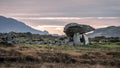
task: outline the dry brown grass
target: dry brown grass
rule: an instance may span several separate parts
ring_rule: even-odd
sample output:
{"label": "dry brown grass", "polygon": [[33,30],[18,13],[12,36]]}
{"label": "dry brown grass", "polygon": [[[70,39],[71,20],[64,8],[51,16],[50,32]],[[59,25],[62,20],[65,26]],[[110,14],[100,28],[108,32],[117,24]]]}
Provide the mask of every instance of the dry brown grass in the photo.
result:
{"label": "dry brown grass", "polygon": [[77,51],[77,54],[76,51],[69,51],[72,53],[68,53],[69,50],[62,50],[64,51],[57,50],[54,48],[43,47],[33,46],[22,46],[6,47],[2,47],[4,46],[0,47],[0,67],[1,67],[5,68],[4,67],[8,68],[6,67],[28,68],[119,68],[120,66],[120,51],[101,51],[101,52],[96,51],[92,52],[94,51],[85,52]]}

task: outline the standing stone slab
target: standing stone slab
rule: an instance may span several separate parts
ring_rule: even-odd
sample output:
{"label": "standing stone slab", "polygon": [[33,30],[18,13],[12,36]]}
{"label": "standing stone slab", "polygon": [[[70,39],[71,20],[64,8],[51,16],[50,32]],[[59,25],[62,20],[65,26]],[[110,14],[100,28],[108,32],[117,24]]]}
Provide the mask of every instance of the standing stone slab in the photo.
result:
{"label": "standing stone slab", "polygon": [[88,45],[89,43],[88,37],[84,34],[75,33],[73,37],[74,46],[75,45]]}
{"label": "standing stone slab", "polygon": [[75,45],[83,45],[83,44],[80,39],[81,37],[82,36],[78,33],[75,33],[73,37],[74,46]]}

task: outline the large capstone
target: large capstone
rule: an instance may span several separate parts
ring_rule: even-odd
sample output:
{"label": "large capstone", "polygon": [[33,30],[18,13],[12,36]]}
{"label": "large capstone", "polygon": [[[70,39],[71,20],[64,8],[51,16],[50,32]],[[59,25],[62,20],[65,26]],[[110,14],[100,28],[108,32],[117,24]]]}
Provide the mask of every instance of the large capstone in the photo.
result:
{"label": "large capstone", "polygon": [[84,34],[86,33],[94,30],[94,28],[88,25],[79,24],[75,23],[69,23],[71,24],[67,24],[64,29],[65,34],[69,37],[70,43],[72,40],[74,44],[77,45],[87,45],[89,42],[88,37]]}

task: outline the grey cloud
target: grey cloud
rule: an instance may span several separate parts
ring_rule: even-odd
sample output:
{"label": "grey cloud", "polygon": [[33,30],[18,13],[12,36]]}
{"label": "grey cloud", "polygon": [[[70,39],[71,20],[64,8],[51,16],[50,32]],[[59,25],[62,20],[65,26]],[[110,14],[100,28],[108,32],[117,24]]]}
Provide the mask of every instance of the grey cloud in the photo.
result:
{"label": "grey cloud", "polygon": [[98,17],[107,17],[111,16],[120,17],[120,0],[56,0],[58,1],[54,0],[0,0],[0,7],[1,9],[0,13],[31,13],[29,14],[36,13],[41,14],[43,16],[52,16],[52,17],[56,16],[60,17],[58,16],[69,16],[84,17],[91,17],[89,16]]}

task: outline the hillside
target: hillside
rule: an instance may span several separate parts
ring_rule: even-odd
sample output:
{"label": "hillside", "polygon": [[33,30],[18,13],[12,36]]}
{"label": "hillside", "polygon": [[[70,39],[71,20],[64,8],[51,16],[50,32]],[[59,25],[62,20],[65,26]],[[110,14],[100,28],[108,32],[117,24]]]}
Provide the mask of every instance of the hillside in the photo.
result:
{"label": "hillside", "polygon": [[0,16],[0,32],[12,32],[10,31],[17,32],[30,32],[34,34],[43,34],[41,35],[45,34],[49,34],[48,33],[47,31],[41,31],[34,29],[27,25],[22,22],[16,20],[11,18],[7,18],[3,16]]}
{"label": "hillside", "polygon": [[95,31],[87,35],[90,37],[102,36],[109,37],[120,37],[120,26],[108,26],[110,27],[96,29]]}

